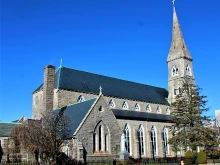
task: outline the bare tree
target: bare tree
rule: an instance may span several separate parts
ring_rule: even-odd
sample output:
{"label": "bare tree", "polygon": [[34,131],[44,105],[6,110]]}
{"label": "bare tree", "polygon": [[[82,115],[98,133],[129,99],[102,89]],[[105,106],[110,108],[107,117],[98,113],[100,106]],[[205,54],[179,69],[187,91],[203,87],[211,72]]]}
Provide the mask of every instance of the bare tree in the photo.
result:
{"label": "bare tree", "polygon": [[65,140],[69,138],[70,126],[70,122],[68,118],[64,115],[65,108],[63,108],[59,111],[55,111],[46,113],[41,119],[42,120],[27,120],[24,124],[24,125],[16,127],[12,130],[11,135],[14,141],[15,145],[17,149],[21,149],[22,148],[27,150],[35,155],[35,158],[36,164],[39,164],[38,160],[39,154],[40,153],[42,154],[44,159],[48,162],[51,159],[56,161],[57,155],[63,145]]}

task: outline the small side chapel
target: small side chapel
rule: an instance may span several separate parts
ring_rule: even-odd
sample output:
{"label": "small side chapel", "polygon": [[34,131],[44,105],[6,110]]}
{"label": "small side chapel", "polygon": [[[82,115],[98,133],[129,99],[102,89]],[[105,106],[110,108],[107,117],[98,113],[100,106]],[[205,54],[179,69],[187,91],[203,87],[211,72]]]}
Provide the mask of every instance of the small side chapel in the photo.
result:
{"label": "small side chapel", "polygon": [[[163,88],[138,83],[78,70],[61,66],[55,71],[55,66],[49,65],[44,68],[44,81],[33,93],[33,98],[32,119],[39,119],[46,111],[51,110],[59,112],[62,107],[66,107],[65,114],[70,119],[71,123],[70,139],[64,150],[69,156],[78,160],[90,161],[99,160],[103,161],[116,158],[121,159],[125,159],[129,156],[136,158],[153,158],[172,157],[176,156],[168,143],[168,139],[172,136],[168,128],[173,125],[170,114],[170,104],[174,101],[183,80],[186,79],[193,83],[195,83],[191,56],[184,41],[174,5],[173,8],[173,16],[172,39],[171,45],[168,56],[167,61],[169,73],[168,78],[168,91]],[[185,152],[179,152],[179,156]]]}

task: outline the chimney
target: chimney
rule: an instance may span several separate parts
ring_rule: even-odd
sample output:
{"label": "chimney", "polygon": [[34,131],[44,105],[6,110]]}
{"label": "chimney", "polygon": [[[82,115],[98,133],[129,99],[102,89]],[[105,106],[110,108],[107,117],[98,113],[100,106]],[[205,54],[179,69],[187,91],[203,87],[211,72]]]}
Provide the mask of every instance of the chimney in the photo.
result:
{"label": "chimney", "polygon": [[54,78],[55,70],[55,66],[49,65],[48,65],[44,67],[44,76],[43,93],[43,113],[49,112],[49,111],[53,110],[53,106],[54,92]]}

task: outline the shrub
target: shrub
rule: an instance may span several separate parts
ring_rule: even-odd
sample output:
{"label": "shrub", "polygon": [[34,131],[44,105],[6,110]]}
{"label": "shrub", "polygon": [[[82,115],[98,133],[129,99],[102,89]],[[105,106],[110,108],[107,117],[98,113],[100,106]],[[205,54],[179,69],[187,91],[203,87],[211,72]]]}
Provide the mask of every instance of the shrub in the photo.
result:
{"label": "shrub", "polygon": [[193,160],[193,154],[191,150],[188,150],[185,154],[185,162],[184,160],[185,165],[191,165]]}
{"label": "shrub", "polygon": [[129,164],[128,161],[124,160],[126,161],[121,161],[117,160],[116,163],[116,165],[128,165]]}
{"label": "shrub", "polygon": [[200,164],[206,164],[207,162],[206,155],[202,150],[198,153],[197,158],[197,163]]}

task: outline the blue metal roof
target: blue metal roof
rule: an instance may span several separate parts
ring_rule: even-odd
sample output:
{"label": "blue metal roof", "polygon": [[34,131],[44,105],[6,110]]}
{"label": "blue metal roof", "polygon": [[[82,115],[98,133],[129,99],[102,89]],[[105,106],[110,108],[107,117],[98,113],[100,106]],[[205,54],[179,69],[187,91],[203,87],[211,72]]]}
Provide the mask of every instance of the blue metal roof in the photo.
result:
{"label": "blue metal roof", "polygon": [[[165,99],[168,98],[168,92],[166,89],[147,85],[133,82],[119,79],[101,75],[96,74],[77,70],[64,67],[59,67],[55,74],[55,78],[54,87],[60,89],[76,91],[88,93],[99,94],[99,89],[100,85],[102,86],[103,90],[103,95],[112,97],[123,98],[132,100],[136,100],[146,102],[151,102],[153,103],[169,105],[168,101]],[[42,89],[43,85],[42,83],[34,92],[38,91],[38,90]]]}
{"label": "blue metal roof", "polygon": [[22,123],[10,122],[8,123],[4,122],[0,122],[0,137],[10,137],[11,131],[11,129],[21,124]]}
{"label": "blue metal roof", "polygon": [[57,113],[61,113],[62,115],[62,110],[64,111],[63,115],[68,118],[69,122],[67,126],[70,130],[69,135],[71,137],[79,126],[83,119],[86,115],[92,106],[96,99],[97,98],[95,98],[79,103],[73,104],[63,108],[60,108],[56,110],[54,110],[54,113],[59,114]]}

